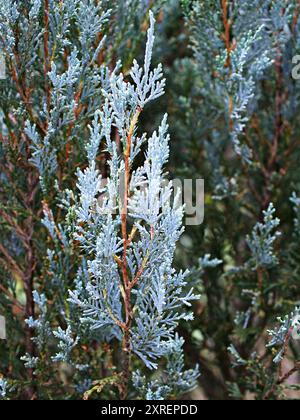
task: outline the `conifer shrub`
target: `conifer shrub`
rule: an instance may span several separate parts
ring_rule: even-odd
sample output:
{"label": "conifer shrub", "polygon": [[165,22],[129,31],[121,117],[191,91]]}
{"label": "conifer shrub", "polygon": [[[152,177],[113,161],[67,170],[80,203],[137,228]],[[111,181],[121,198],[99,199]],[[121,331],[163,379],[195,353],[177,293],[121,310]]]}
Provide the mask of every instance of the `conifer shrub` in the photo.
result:
{"label": "conifer shrub", "polygon": [[[300,346],[299,240],[300,236],[299,138],[300,74],[300,5],[298,0],[23,0],[0,0],[0,399],[132,399],[157,400],[191,398],[195,399],[274,400],[299,398]],[[199,226],[184,226],[185,207],[171,179],[205,181],[205,221]]]}

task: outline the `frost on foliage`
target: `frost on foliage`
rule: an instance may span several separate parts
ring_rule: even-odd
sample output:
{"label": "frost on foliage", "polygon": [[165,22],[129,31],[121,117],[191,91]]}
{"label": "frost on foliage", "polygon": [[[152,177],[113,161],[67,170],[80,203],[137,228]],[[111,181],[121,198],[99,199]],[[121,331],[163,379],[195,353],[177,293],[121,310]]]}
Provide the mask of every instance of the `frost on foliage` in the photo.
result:
{"label": "frost on foliage", "polygon": [[169,383],[175,390],[175,395],[186,392],[194,388],[196,385],[197,378],[199,377],[199,369],[197,365],[194,369],[184,370],[184,354],[183,349],[184,343],[184,339],[179,337],[176,333],[174,340],[168,344],[169,347],[167,357],[168,363],[167,361],[166,371],[169,377]]}
{"label": "frost on foliage", "polygon": [[68,326],[68,328],[64,331],[59,326],[58,330],[53,332],[53,334],[59,341],[59,342],[58,346],[60,350],[52,359],[54,362],[65,362],[69,361],[70,355],[74,347],[77,345],[79,338],[74,339],[73,336],[70,326]]}
{"label": "frost on foliage", "polygon": [[38,363],[40,358],[31,356],[28,354],[26,354],[19,359],[24,362],[24,366],[28,369],[33,369],[37,368]]}
{"label": "frost on foliage", "polygon": [[165,370],[162,374],[160,378],[147,382],[146,377],[142,375],[140,371],[133,372],[133,384],[140,397],[147,400],[163,400],[173,395],[181,395],[193,389],[196,385],[197,379],[199,376],[199,371],[198,367],[191,370],[184,370],[184,357],[183,350],[184,340],[176,334],[174,340],[172,340],[168,343],[166,343],[167,351],[166,355],[167,359],[167,365]]}
{"label": "frost on foliage", "polygon": [[263,223],[259,223],[255,226],[251,235],[247,237],[247,242],[252,254],[252,257],[249,263],[255,271],[258,267],[265,268],[272,268],[278,264],[278,260],[275,254],[274,249],[274,244],[275,242],[281,234],[280,232],[276,230],[280,224],[280,219],[273,217],[276,211],[273,205],[274,204],[270,204],[268,209],[264,213],[264,219]]}
{"label": "frost on foliage", "polygon": [[141,398],[147,400],[165,400],[173,392],[170,386],[166,384],[162,384],[159,380],[155,380],[148,382],[145,376],[144,377],[138,369],[133,374],[133,385],[136,390]]}
{"label": "frost on foliage", "polygon": [[228,347],[228,351],[231,355],[233,359],[233,366],[236,367],[245,366],[247,365],[247,361],[242,358],[235,347],[233,346],[235,345],[231,345]]}
{"label": "frost on foliage", "polygon": [[238,311],[235,317],[235,326],[240,327],[244,330],[248,328],[252,315],[255,315],[259,309],[260,305],[260,302],[261,292],[245,289],[242,292],[242,296],[247,298],[250,299],[250,304],[249,308],[245,311]]}
{"label": "frost on foliage", "polygon": [[95,117],[91,126],[89,126],[90,134],[90,141],[86,146],[88,161],[91,162],[95,161],[98,153],[100,144],[103,134],[100,123],[101,119],[101,117],[104,115],[99,111],[95,113]]}
{"label": "frost on foliage", "polygon": [[287,315],[283,318],[278,318],[279,327],[268,331],[270,337],[271,337],[268,347],[279,347],[280,349],[277,353],[274,359],[274,363],[280,363],[284,357],[290,340],[300,340],[300,309],[296,307],[295,311]]}
{"label": "frost on foliage", "polygon": [[[40,351],[42,351],[52,334],[49,321],[47,319],[47,300],[45,294],[40,294],[36,291],[34,291],[33,294],[34,301],[38,308],[40,313],[36,320],[31,317],[25,320],[25,321],[29,328],[33,329],[35,331],[35,335],[32,339],[37,346]],[[28,354],[26,354],[20,358],[25,363],[25,367],[30,368],[36,368],[39,360],[38,357],[33,357]]]}
{"label": "frost on foliage", "polygon": [[95,161],[93,161],[91,167],[87,168],[83,173],[80,169],[77,174],[78,180],[77,187],[81,193],[80,200],[80,206],[77,211],[78,221],[86,222],[89,218],[91,206],[97,206],[97,202],[96,197],[100,191],[101,181],[101,177],[98,170],[95,169]]}
{"label": "frost on foliage", "polygon": [[2,36],[0,43],[0,50],[5,50],[12,54],[13,48],[16,42],[14,33],[11,26],[15,24],[19,17],[19,13],[16,2],[10,1],[0,0],[0,28]]}
{"label": "frost on foliage", "polygon": [[256,80],[259,80],[263,75],[265,70],[273,63],[269,56],[271,51],[263,49],[265,41],[264,27],[262,24],[255,32],[251,31],[246,34],[240,39],[237,47],[231,55],[232,72],[228,81],[227,87],[229,96],[229,100],[227,104],[232,126],[231,135],[236,152],[242,157],[244,161],[250,162],[252,158],[252,152],[247,145],[241,143],[240,138],[243,134],[244,129],[251,115],[251,107],[257,91],[256,86]]}
{"label": "frost on foliage", "polygon": [[7,388],[8,384],[6,380],[5,379],[0,377],[0,399],[4,399],[6,396],[7,392]]}
{"label": "frost on foliage", "polygon": [[201,272],[202,272],[207,268],[215,268],[222,264],[223,262],[223,261],[216,258],[211,258],[211,256],[210,254],[206,254],[205,256],[199,259],[199,267]]}
{"label": "frost on foliage", "polygon": [[51,211],[50,214],[44,212],[44,217],[42,220],[43,225],[45,226],[49,233],[53,241],[57,240],[57,236],[56,227],[55,223],[53,219],[53,215]]}
{"label": "frost on foliage", "polygon": [[236,348],[232,343],[227,349],[231,357],[232,361],[232,367],[235,368],[246,368],[250,370],[254,368],[258,368],[260,364],[260,358],[259,354],[255,351],[247,357],[247,360],[242,357]]}
{"label": "frost on foliage", "polygon": [[135,92],[134,94],[136,103],[142,108],[149,102],[154,100],[158,98],[164,94],[165,80],[162,73],[162,65],[160,64],[156,69],[152,70],[150,69],[151,65],[153,47],[155,38],[154,33],[154,17],[152,13],[150,13],[150,27],[148,31],[148,41],[146,47],[145,57],[144,62],[144,66],[142,67],[139,66],[136,60],[135,60],[131,71],[131,75],[133,80],[136,85]]}
{"label": "frost on foliage", "polygon": [[[89,58],[88,52],[91,49],[96,38],[103,28],[104,25],[106,24],[111,13],[111,10],[108,10],[102,13],[102,2],[98,2],[98,4],[92,1],[80,1],[77,11],[77,25],[80,31],[80,41],[82,49],[87,59]],[[93,57],[97,57],[98,53],[101,48],[101,43],[100,43]]]}
{"label": "frost on foliage", "polygon": [[[81,75],[83,71],[83,64],[78,56],[80,54],[75,46],[68,59],[68,64],[67,69],[63,73],[59,72],[58,67],[54,62],[48,75],[52,87],[50,101],[49,109],[45,110],[45,116],[49,121],[45,140],[52,145],[57,145],[57,149],[61,148],[64,143],[62,140],[57,138],[57,134],[69,124],[70,125],[74,120],[74,111],[77,105],[74,98],[77,90]],[[55,153],[54,147],[52,147],[53,153]]]}
{"label": "frost on foliage", "polygon": [[297,236],[298,235],[300,235],[300,199],[295,192],[291,195],[293,196],[290,198],[291,203],[293,203],[294,207],[294,212],[295,216],[294,220],[294,224]]}
{"label": "frost on foliage", "polygon": [[[131,344],[132,351],[151,369],[155,369],[160,358],[169,355],[172,350],[178,352],[179,339],[175,338],[175,330],[180,320],[191,320],[194,316],[188,311],[192,301],[199,298],[191,290],[187,291],[187,273],[177,272],[172,267],[176,244],[183,230],[182,225],[183,209],[176,196],[173,200],[172,183],[166,180],[164,168],[169,156],[169,141],[167,117],[165,116],[158,130],[148,139],[146,134],[139,136],[135,127],[140,113],[145,105],[163,94],[165,81],[162,77],[161,66],[154,70],[150,69],[154,35],[154,18],[150,13],[150,25],[143,68],[134,62],[131,74],[132,82],[125,81],[124,76],[115,69],[111,74],[103,90],[105,102],[100,112],[95,114],[95,118],[90,130],[91,136],[86,148],[89,165],[85,170],[79,170],[77,174],[79,195],[75,209],[77,224],[74,237],[78,241],[87,261],[87,278],[84,290],[80,281],[70,293],[70,302],[81,309],[81,321],[89,325],[91,329],[102,333],[103,339],[116,338],[121,341],[123,337],[124,313],[124,293],[120,263],[123,256],[124,244],[121,233],[121,220],[119,212],[123,205],[123,186],[125,165],[124,156],[118,152],[116,145],[111,139],[114,127],[116,127],[125,150],[129,135],[131,142],[131,154],[129,158],[131,173],[128,206],[128,222],[132,227],[127,252],[127,264],[128,274],[134,285],[132,290],[133,320],[130,330]],[[97,167],[96,158],[97,152],[103,142],[110,156],[108,163],[110,175],[104,186]],[[145,155],[144,163],[137,168],[135,157],[142,153],[142,145],[144,145]],[[189,383],[188,378],[183,373],[176,379],[182,388]]]}
{"label": "frost on foliage", "polygon": [[198,265],[196,265],[189,275],[189,277],[192,281],[192,279],[197,279],[197,288],[202,294],[203,286],[203,278],[205,273],[207,269],[215,268],[223,264],[223,261],[216,258],[212,258],[210,254],[205,254],[204,257],[200,258],[198,261]]}

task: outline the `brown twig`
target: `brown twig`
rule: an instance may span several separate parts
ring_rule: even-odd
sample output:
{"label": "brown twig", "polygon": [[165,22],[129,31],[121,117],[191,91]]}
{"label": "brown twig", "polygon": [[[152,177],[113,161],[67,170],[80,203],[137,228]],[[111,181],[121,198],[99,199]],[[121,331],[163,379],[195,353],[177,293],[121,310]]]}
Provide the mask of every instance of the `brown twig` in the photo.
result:
{"label": "brown twig", "polygon": [[[221,0],[221,5],[223,18],[224,34],[222,34],[222,38],[225,44],[226,49],[227,53],[225,64],[225,68],[229,69],[229,73],[231,74],[231,53],[235,47],[235,43],[231,39],[232,21],[229,16],[229,9],[227,0]],[[234,121],[232,117],[234,106],[233,98],[231,94],[228,94],[229,119],[230,132],[234,130]]]}
{"label": "brown twig", "polygon": [[23,314],[25,311],[25,309],[23,305],[14,297],[12,293],[7,290],[1,283],[0,285],[0,290],[9,298],[10,302],[14,305],[20,310],[21,310]]}
{"label": "brown twig", "polygon": [[1,259],[3,263],[7,265],[9,269],[13,272],[19,277],[23,280],[24,280],[24,275],[23,271],[19,266],[18,264],[12,257],[2,244],[0,242],[0,253],[2,253],[5,258],[5,260]]}
{"label": "brown twig", "polygon": [[13,228],[15,232],[21,240],[26,250],[28,245],[26,239],[26,234],[22,228],[23,227],[19,226],[17,222],[2,209],[0,207],[0,216],[2,216],[5,221]]}
{"label": "brown twig", "polygon": [[34,114],[31,102],[30,101],[23,89],[19,81],[18,73],[17,70],[13,64],[11,64],[11,72],[12,78],[16,86],[17,90],[21,97],[21,99],[30,117],[31,121],[35,124],[42,134],[46,135],[46,131],[43,125]]}
{"label": "brown twig", "polygon": [[258,288],[261,293],[262,293],[263,289],[263,272],[262,268],[259,267],[257,270],[258,280]]}
{"label": "brown twig", "polygon": [[227,0],[221,0],[221,4],[223,13],[223,23],[225,32],[223,36],[226,47],[227,53],[227,55],[225,67],[230,68],[231,66],[231,54],[232,50],[231,35],[231,29],[232,23],[228,15],[228,5]]}
{"label": "brown twig", "polygon": [[147,265],[148,261],[148,257],[145,257],[142,263],[140,268],[138,270],[134,278],[130,283],[130,289],[133,289],[138,282],[141,277],[143,274]]}
{"label": "brown twig", "polygon": [[121,219],[121,226],[123,242],[122,272],[124,292],[123,295],[125,310],[126,328],[124,329],[123,348],[124,361],[123,372],[123,384],[122,388],[121,399],[126,400],[128,384],[130,373],[130,358],[131,354],[130,335],[130,330],[132,319],[131,293],[132,289],[127,268],[127,254],[129,245],[129,241],[127,231],[128,205],[130,177],[130,159],[132,143],[132,138],[140,115],[143,109],[138,108],[131,122],[127,136],[126,147],[124,154],[125,169],[124,178],[124,190],[123,205]]}
{"label": "brown twig", "polygon": [[269,391],[265,394],[264,399],[265,400],[267,400],[271,398],[274,394],[276,386],[279,386],[284,384],[289,378],[300,370],[300,362],[296,362],[293,368],[289,370],[286,374],[281,374],[281,375],[277,381],[273,384]]}
{"label": "brown twig", "polygon": [[277,384],[280,385],[287,381],[289,378],[300,370],[300,362],[296,362],[294,367],[291,369],[285,374],[278,380]]}

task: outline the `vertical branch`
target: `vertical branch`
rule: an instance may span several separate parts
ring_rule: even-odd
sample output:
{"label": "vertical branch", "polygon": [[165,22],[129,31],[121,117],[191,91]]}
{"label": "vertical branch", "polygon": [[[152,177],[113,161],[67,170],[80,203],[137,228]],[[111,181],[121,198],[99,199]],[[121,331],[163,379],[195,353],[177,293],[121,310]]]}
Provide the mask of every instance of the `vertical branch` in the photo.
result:
{"label": "vertical branch", "polygon": [[130,159],[132,143],[132,138],[140,115],[142,110],[138,108],[131,122],[127,136],[126,147],[124,154],[125,171],[124,178],[124,192],[122,213],[121,218],[122,222],[121,231],[122,229],[123,247],[122,272],[124,292],[123,296],[125,308],[125,325],[123,343],[124,366],[123,367],[123,383],[121,397],[122,400],[126,399],[128,392],[128,385],[130,374],[130,358],[131,354],[130,335],[130,330],[132,319],[131,293],[132,287],[129,277],[127,267],[127,256],[129,241],[127,230],[128,207],[130,176]]}
{"label": "vertical branch", "polygon": [[223,15],[223,23],[225,32],[223,36],[226,47],[227,53],[226,63],[224,67],[229,68],[231,67],[231,54],[232,50],[231,35],[231,29],[232,23],[230,19],[229,20],[228,9],[228,5],[227,0],[221,0],[221,3]]}
{"label": "vertical branch", "polygon": [[258,282],[258,287],[260,292],[262,293],[263,291],[263,272],[262,268],[259,267],[257,270]]}
{"label": "vertical branch", "polygon": [[[229,69],[230,74],[231,72],[231,53],[233,49],[233,45],[231,41],[231,32],[232,22],[229,16],[228,4],[227,0],[221,0],[221,3],[223,19],[224,33],[222,37],[225,44],[226,49],[227,53],[225,65],[225,68]],[[234,122],[232,117],[233,109],[233,99],[231,94],[228,94],[229,117],[229,122],[230,130],[233,131],[234,127]]]}

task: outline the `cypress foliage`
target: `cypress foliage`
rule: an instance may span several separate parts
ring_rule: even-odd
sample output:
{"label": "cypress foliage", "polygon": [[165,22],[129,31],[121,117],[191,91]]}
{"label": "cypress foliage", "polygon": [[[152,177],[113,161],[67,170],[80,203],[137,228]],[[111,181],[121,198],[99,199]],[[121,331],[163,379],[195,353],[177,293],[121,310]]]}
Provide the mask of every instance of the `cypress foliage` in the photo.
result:
{"label": "cypress foliage", "polygon": [[[125,0],[0,0],[0,399],[180,399],[186,392],[191,398],[273,400],[299,398],[299,355],[300,295],[299,290],[300,189],[299,185],[300,27],[299,0]],[[184,209],[169,179],[205,179],[205,220],[201,226],[183,226]]]}

